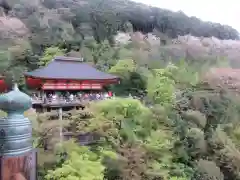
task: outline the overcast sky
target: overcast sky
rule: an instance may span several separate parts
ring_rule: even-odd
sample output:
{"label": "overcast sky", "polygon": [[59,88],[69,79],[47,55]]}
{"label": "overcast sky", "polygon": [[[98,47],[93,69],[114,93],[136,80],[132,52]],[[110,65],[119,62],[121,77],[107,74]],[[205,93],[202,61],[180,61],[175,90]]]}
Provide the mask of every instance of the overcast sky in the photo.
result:
{"label": "overcast sky", "polygon": [[185,0],[134,0],[132,1],[141,2],[150,5],[162,8],[168,9],[173,11],[177,11],[181,10],[182,11],[186,14],[190,16],[195,16],[205,21],[211,21],[229,25],[236,29],[240,32],[240,1],[238,0]]}

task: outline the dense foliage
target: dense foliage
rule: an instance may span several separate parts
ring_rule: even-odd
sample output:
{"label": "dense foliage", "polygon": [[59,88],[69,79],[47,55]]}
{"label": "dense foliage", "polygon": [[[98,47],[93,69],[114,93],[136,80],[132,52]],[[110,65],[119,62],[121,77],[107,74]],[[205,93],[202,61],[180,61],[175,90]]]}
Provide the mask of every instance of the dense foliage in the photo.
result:
{"label": "dense foliage", "polygon": [[[91,1],[80,0],[76,1],[72,0],[34,0],[30,2],[26,0],[13,0],[9,1],[3,0],[0,3],[0,10],[3,15],[0,19],[2,23],[0,31],[0,56],[0,73],[8,76],[9,80],[14,79],[22,84],[23,81],[22,72],[26,70],[31,70],[36,68],[40,65],[44,65],[52,55],[54,50],[57,56],[65,53],[70,56],[74,56],[79,57],[84,56],[86,60],[95,64],[100,68],[106,70],[110,69],[120,57],[121,51],[118,47],[112,48],[115,44],[115,36],[118,31],[131,32],[135,31],[148,32],[153,32],[162,38],[174,38],[180,35],[191,34],[197,36],[210,37],[214,36],[220,39],[238,39],[238,32],[233,28],[215,23],[204,22],[194,17],[189,17],[181,12],[173,12],[166,10],[147,6],[130,1],[121,0],[117,1],[113,0],[89,0]],[[164,58],[166,52],[162,52],[161,55],[153,55],[155,60],[158,58]],[[148,50],[148,46],[141,47],[142,43],[137,48]],[[133,56],[142,55],[138,52],[133,52]],[[132,57],[123,57],[127,59]]]}
{"label": "dense foliage", "polygon": [[[33,112],[26,113],[33,123],[34,146],[39,147],[38,158],[38,175],[40,180],[61,180],[65,179],[74,180],[212,180],[240,180],[239,170],[240,166],[240,145],[239,141],[240,133],[239,114],[240,108],[239,97],[227,88],[203,81],[204,74],[212,67],[226,66],[228,61],[210,51],[211,56],[204,54],[198,56],[187,49],[182,53],[174,53],[179,50],[174,46],[164,46],[157,40],[153,43],[140,37],[133,31],[152,32],[162,38],[171,39],[178,35],[191,34],[197,36],[216,37],[220,39],[238,39],[238,32],[230,27],[208,22],[203,22],[196,18],[187,16],[181,12],[172,12],[124,0],[21,0],[1,1],[0,3],[4,9],[4,14],[8,16],[1,19],[4,28],[0,28],[0,73],[4,75],[9,83],[16,80],[20,84],[22,89],[26,90],[23,75],[24,71],[47,65],[54,56],[64,56],[84,57],[84,61],[103,71],[111,73],[121,77],[121,83],[108,88],[116,94],[116,98],[91,103],[83,110],[73,110],[64,113],[62,126],[64,133],[70,133],[74,138],[67,142],[60,143],[58,116],[56,112],[37,114]],[[129,33],[130,39],[127,43],[115,43],[115,36],[119,30]]]}
{"label": "dense foliage", "polygon": [[[34,133],[37,138],[38,146],[44,148],[44,152],[40,152],[41,158],[39,166],[41,179],[84,179],[88,180],[105,179],[113,180],[118,179],[152,180],[157,179],[176,180],[210,180],[214,179],[218,180],[239,179],[239,164],[238,160],[239,148],[239,100],[234,93],[223,87],[215,87],[199,79],[201,70],[196,71],[188,64],[182,61],[178,64],[169,64],[165,67],[148,71],[148,78],[141,77],[146,80],[146,86],[142,87],[146,94],[141,101],[132,97],[124,98],[119,97],[92,103],[83,110],[73,110],[64,115],[64,131],[70,131],[77,140],[59,144],[58,122],[53,120],[56,113],[40,114],[37,119],[31,118],[38,125],[34,127]],[[130,72],[139,72],[136,64],[130,60],[122,60],[109,70],[119,75],[126,81],[131,81],[128,76]],[[135,84],[127,83],[129,92],[134,89]],[[78,137],[82,135],[88,138],[87,143],[82,141]],[[88,144],[88,146],[80,146],[81,143]],[[145,75],[139,73],[139,77]]]}
{"label": "dense foliage", "polygon": [[[9,4],[12,10],[8,13],[25,20],[28,27],[36,29],[36,33],[48,27],[50,32],[54,32],[56,37],[51,37],[57,41],[57,37],[73,40],[71,36],[78,35],[85,37],[89,29],[96,39],[99,42],[107,38],[112,38],[109,35],[115,34],[117,30],[124,30],[128,29],[126,25],[127,21],[131,23],[134,31],[152,32],[154,28],[155,28],[171,37],[175,37],[178,35],[189,34],[189,33],[195,36],[204,36],[209,37],[214,36],[220,39],[238,39],[238,32],[234,29],[228,26],[217,24],[219,23],[204,22],[195,17],[188,17],[182,12],[173,12],[163,9],[151,7],[130,1],[121,0],[117,1],[111,0],[92,0],[88,1],[84,0],[75,1],[71,0],[66,1],[46,0],[40,1],[36,0],[30,4],[25,0],[18,1],[11,1]],[[59,21],[49,24],[46,20],[57,20]],[[45,21],[42,27],[38,26],[43,20]],[[40,19],[36,16],[40,14]],[[34,25],[33,20],[37,20]],[[50,12],[46,10],[50,8]],[[58,17],[61,19],[54,19]]]}

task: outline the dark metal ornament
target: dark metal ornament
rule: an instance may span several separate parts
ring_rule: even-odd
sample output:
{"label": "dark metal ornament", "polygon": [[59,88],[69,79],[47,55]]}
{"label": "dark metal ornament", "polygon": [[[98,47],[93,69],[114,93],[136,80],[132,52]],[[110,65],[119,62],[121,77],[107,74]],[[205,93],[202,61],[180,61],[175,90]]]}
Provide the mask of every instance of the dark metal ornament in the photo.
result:
{"label": "dark metal ornament", "polygon": [[28,95],[24,93],[19,91],[17,85],[15,85],[14,89],[8,93],[0,95],[0,109],[6,112],[9,115],[5,118],[0,119],[0,156],[16,156],[32,151],[32,129],[31,124],[28,118],[24,117],[23,113],[31,107],[31,99]]}

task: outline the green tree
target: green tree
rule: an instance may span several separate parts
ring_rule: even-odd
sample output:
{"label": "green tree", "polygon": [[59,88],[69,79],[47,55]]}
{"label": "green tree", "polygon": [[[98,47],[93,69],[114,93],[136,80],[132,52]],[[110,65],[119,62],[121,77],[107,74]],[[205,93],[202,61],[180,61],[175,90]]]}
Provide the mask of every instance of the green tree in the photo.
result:
{"label": "green tree", "polygon": [[67,154],[67,160],[63,163],[61,167],[57,168],[54,170],[50,170],[46,176],[46,180],[63,180],[67,179],[72,180],[101,180],[105,179],[103,173],[105,168],[104,167],[101,163],[101,157],[100,157],[96,154],[95,153],[90,151],[87,147],[82,147],[72,142],[68,142],[64,145],[64,149]]}
{"label": "green tree", "polygon": [[141,75],[138,70],[137,67],[136,63],[132,60],[131,59],[128,59],[124,60],[119,60],[116,65],[111,68],[109,72],[118,76],[121,78],[121,83],[117,85],[114,86],[114,90],[117,94],[122,95],[130,95],[128,94],[137,95],[144,95],[146,87],[146,82],[144,76]]}
{"label": "green tree", "polygon": [[8,51],[1,51],[0,54],[0,71],[2,75],[9,66],[10,64],[9,54]]}
{"label": "green tree", "polygon": [[161,104],[165,106],[168,106],[174,103],[175,97],[175,82],[171,77],[174,75],[172,74],[177,68],[177,67],[170,64],[164,69],[155,69],[152,76],[149,76],[148,85],[147,87],[148,97],[151,101],[157,104]]}
{"label": "green tree", "polygon": [[106,40],[99,43],[93,40],[85,40],[85,41],[82,48],[81,47],[81,51],[83,55],[88,62],[92,62],[95,65],[104,70],[106,69],[108,70],[111,66],[115,64],[116,60],[116,57],[114,57],[115,53],[116,50],[112,47],[110,45],[108,41]]}
{"label": "green tree", "polygon": [[60,49],[57,47],[51,47],[47,48],[44,52],[44,54],[40,59],[39,65],[41,66],[45,66],[52,60],[57,56],[63,56],[65,54],[65,50]]}

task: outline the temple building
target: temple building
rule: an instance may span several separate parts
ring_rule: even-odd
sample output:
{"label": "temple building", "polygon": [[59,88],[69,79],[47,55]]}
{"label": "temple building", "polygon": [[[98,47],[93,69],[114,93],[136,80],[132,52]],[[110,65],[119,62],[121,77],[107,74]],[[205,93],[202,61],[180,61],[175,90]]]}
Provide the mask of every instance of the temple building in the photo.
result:
{"label": "temple building", "polygon": [[107,88],[109,85],[119,83],[119,79],[118,77],[98,70],[92,66],[86,63],[82,62],[82,59],[70,57],[56,57],[46,66],[24,74],[26,79],[26,83],[28,87],[32,90],[32,97],[33,107],[37,109],[41,109],[50,110],[48,109],[63,107],[61,108],[77,107],[83,107],[84,102],[94,100],[98,100],[112,96],[111,92],[107,91]]}

